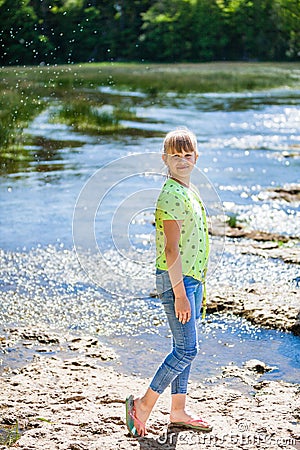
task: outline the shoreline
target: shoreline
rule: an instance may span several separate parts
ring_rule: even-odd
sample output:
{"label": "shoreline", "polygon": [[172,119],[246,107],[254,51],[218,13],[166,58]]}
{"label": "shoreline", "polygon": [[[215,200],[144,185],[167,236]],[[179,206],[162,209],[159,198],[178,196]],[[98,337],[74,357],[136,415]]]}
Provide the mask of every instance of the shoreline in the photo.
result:
{"label": "shoreline", "polygon": [[[216,448],[234,450],[239,448],[250,449],[291,449],[300,448],[300,394],[299,385],[275,381],[259,381],[261,372],[269,369],[258,361],[250,361],[242,368],[232,366],[224,370],[224,379],[222,384],[208,386],[193,382],[189,383],[188,406],[191,410],[212,423],[214,427],[212,433],[197,433],[191,430],[182,430],[168,427],[169,389],[161,396],[149,421],[147,437],[135,439],[130,437],[125,425],[125,399],[128,394],[140,395],[148,385],[149,380],[119,373],[103,364],[98,366],[88,351],[84,354],[71,358],[35,356],[33,362],[19,370],[19,374],[6,378],[0,378],[0,405],[1,411],[0,430],[13,426],[18,422],[21,436],[16,445],[22,450],[31,450],[44,448],[48,450],[75,450],[156,449]],[[241,392],[226,385],[227,377],[239,377],[248,392]],[[100,346],[98,350],[109,359],[111,355],[110,350]],[[0,445],[0,450],[7,448]]]}
{"label": "shoreline", "polygon": [[299,293],[299,288],[291,286],[274,285],[268,286],[262,283],[257,282],[246,286],[243,289],[228,285],[210,289],[207,305],[207,312],[212,313],[216,312],[231,313],[244,318],[254,324],[265,328],[276,329],[286,332],[290,332],[297,336],[300,336],[300,316]]}

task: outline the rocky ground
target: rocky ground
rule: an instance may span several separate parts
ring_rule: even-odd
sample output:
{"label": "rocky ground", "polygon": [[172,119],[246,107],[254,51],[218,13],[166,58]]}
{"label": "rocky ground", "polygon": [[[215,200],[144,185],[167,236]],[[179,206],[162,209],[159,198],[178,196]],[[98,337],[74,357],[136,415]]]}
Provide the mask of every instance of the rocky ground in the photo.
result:
{"label": "rocky ground", "polygon": [[[230,221],[229,216],[221,217],[216,216],[210,218],[209,230],[211,235],[216,236],[225,236],[234,240],[239,239],[238,244],[243,253],[256,255],[269,258],[278,258],[287,263],[300,264],[300,249],[299,245],[300,237],[299,233],[292,235],[282,234],[255,229],[248,227],[247,224],[239,222],[238,217],[232,216]],[[257,200],[277,200],[282,201],[286,204],[299,205],[300,199],[300,185],[290,185],[282,188],[271,188],[261,192],[257,195]],[[284,226],[281,228],[284,230]]]}
{"label": "rocky ground", "polygon": [[296,287],[291,287],[276,285],[269,286],[261,283],[255,283],[242,289],[238,289],[230,285],[219,288],[215,287],[210,289],[207,311],[211,313],[218,311],[226,312],[230,312],[243,317],[257,325],[265,327],[290,331],[297,335],[300,335],[300,289]]}
{"label": "rocky ground", "polygon": [[[296,276],[289,285],[275,284],[273,278],[271,284],[254,283],[241,289],[229,285],[218,290],[215,286],[210,286],[208,305],[208,312],[222,311],[229,312],[242,316],[253,323],[261,326],[280,329],[286,331],[290,331],[300,336],[300,276]],[[226,249],[236,249],[242,254],[255,255],[267,259],[278,259],[289,264],[294,264],[297,269],[300,262],[300,235],[293,236],[269,232],[248,228],[247,225],[236,220],[231,221],[224,217],[213,217],[210,226],[210,234],[214,236],[227,236]],[[298,204],[300,200],[300,185],[290,185],[282,188],[274,188],[263,191],[257,197],[262,200],[268,199],[279,200],[288,203]]]}
{"label": "rocky ground", "polygon": [[[128,434],[125,424],[125,397],[131,393],[138,397],[148,385],[148,380],[117,373],[104,362],[114,357],[113,352],[88,338],[69,338],[69,343],[78,354],[73,357],[57,357],[35,356],[33,362],[17,371],[13,376],[0,378],[0,439],[13,442],[18,424],[20,437],[13,446],[25,450],[41,449],[54,450],[72,450],[161,449],[183,449],[187,448],[232,450],[239,449],[300,449],[300,386],[282,382],[266,381],[259,381],[260,375],[269,369],[264,363],[256,360],[248,361],[244,367],[229,366],[224,368],[222,382],[217,384],[200,384],[190,383],[188,399],[189,408],[211,422],[213,426],[212,433],[197,433],[168,426],[169,392],[165,392],[160,398],[148,425],[148,435],[143,438],[134,439]],[[238,377],[244,386],[242,390],[233,389],[226,380]],[[44,342],[55,339],[55,335],[45,334]],[[40,341],[44,332],[39,332]],[[0,446],[1,450],[8,447]]]}

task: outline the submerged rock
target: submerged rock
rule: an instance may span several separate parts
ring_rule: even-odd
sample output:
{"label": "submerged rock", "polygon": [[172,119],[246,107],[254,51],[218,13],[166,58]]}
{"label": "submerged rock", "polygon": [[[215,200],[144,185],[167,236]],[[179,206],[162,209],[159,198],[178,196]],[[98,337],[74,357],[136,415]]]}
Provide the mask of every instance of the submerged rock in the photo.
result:
{"label": "submerged rock", "polygon": [[267,194],[269,198],[274,199],[280,199],[284,200],[289,203],[294,202],[299,202],[300,200],[300,186],[298,185],[292,185],[288,186],[275,188],[271,188],[267,190]]}
{"label": "submerged rock", "polygon": [[253,360],[248,360],[244,365],[244,367],[248,370],[255,372],[258,374],[263,374],[266,372],[268,372],[273,370],[276,368],[267,365],[266,363],[256,359],[251,359]]}
{"label": "submerged rock", "polygon": [[251,254],[263,257],[273,258],[276,259],[280,259],[286,263],[295,264],[300,264],[300,247],[286,247],[282,246],[278,243],[267,243],[270,245],[244,245],[246,246],[241,245],[242,248],[241,251],[242,254]]}
{"label": "submerged rock", "polygon": [[299,236],[289,236],[271,232],[246,228],[243,224],[238,223],[234,226],[230,226],[228,222],[223,218],[215,216],[211,216],[210,219],[209,229],[209,233],[213,236],[224,236],[229,237],[234,239],[241,238],[257,241],[265,242],[269,242],[276,246],[276,243],[281,245],[282,243],[286,243],[290,241],[299,240]]}
{"label": "submerged rock", "polygon": [[300,337],[300,310],[299,312],[296,319],[295,323],[291,325],[290,330],[292,332],[296,335],[299,335]]}
{"label": "submerged rock", "polygon": [[243,367],[239,367],[233,364],[232,365],[224,366],[222,369],[222,378],[238,378],[242,380],[246,385],[253,386],[257,382],[257,378],[267,372],[277,369],[278,368],[269,366],[264,362],[256,359],[246,361],[243,365]]}

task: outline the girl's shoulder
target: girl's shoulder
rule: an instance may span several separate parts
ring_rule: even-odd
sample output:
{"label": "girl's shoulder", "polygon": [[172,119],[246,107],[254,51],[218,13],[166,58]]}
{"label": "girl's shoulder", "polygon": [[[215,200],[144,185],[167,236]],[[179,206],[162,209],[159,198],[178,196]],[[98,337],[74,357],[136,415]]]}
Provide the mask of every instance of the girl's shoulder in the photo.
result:
{"label": "girl's shoulder", "polygon": [[176,195],[181,195],[185,196],[187,191],[187,188],[183,186],[179,183],[175,181],[172,179],[168,178],[165,182],[163,186],[161,191],[162,193],[165,192],[170,193]]}
{"label": "girl's shoulder", "polygon": [[168,179],[164,184],[159,195],[158,199],[160,200],[164,199],[169,198],[174,201],[178,200],[185,201],[188,199],[186,189],[178,183],[177,183],[172,180]]}

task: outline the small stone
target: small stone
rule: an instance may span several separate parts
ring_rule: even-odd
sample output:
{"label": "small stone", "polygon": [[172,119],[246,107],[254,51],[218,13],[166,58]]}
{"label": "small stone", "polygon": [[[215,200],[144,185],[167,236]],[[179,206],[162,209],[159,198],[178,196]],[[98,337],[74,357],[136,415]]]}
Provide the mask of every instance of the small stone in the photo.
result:
{"label": "small stone", "polygon": [[83,444],[75,443],[71,443],[68,448],[71,450],[81,450],[85,449],[85,446],[81,445]]}
{"label": "small stone", "polygon": [[249,370],[257,373],[262,374],[266,372],[271,371],[275,368],[273,367],[267,366],[266,363],[263,362],[255,359],[247,361],[244,365],[244,367]]}

